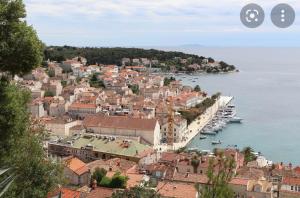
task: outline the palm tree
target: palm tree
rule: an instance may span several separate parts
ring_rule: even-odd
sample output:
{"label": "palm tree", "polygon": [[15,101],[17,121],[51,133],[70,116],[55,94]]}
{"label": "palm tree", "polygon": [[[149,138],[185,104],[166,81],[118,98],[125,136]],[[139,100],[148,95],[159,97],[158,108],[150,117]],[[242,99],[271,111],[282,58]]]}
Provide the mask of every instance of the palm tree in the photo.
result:
{"label": "palm tree", "polygon": [[251,161],[255,160],[255,155],[253,153],[254,151],[251,147],[247,146],[249,147],[245,147],[242,151],[243,155],[244,153],[245,162],[247,163]]}
{"label": "palm tree", "polygon": [[9,188],[15,179],[16,177],[15,173],[10,169],[12,168],[0,168],[0,197],[2,197]]}

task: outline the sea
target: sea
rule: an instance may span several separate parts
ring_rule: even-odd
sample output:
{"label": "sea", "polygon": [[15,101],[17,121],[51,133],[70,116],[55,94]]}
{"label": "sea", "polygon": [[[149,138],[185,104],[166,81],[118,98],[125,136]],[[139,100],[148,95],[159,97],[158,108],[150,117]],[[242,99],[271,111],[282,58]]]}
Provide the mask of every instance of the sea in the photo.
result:
{"label": "sea", "polygon": [[196,76],[182,75],[178,75],[176,79],[181,79],[184,84],[192,86],[199,85],[203,91],[207,91],[210,95],[220,91],[224,95],[233,96],[238,116],[244,119],[242,124],[230,124],[221,132],[218,135],[210,137],[204,140],[199,140],[199,134],[188,145],[189,148],[197,148],[203,150],[213,150],[214,146],[211,145],[211,141],[216,141],[221,140],[222,144],[216,146],[225,148],[234,145],[241,149],[247,146],[252,147],[256,152],[260,152],[269,160],[276,162],[292,163],[294,165],[300,165],[300,57],[300,48],[227,48],[223,47],[219,48],[195,47],[173,47],[171,48],[160,48],[166,50],[173,50],[200,55],[208,57],[212,57],[217,60],[222,60],[237,67],[241,72],[225,74],[201,74]]}

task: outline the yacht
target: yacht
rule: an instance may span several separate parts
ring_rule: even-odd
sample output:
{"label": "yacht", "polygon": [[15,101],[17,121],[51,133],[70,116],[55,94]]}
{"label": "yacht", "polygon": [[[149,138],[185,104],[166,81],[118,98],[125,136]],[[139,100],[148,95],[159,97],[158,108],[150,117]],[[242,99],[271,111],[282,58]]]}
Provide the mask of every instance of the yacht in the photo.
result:
{"label": "yacht", "polygon": [[199,139],[202,140],[207,138],[207,136],[201,135],[200,135]]}
{"label": "yacht", "polygon": [[205,135],[216,135],[218,133],[211,131],[202,131],[201,133]]}
{"label": "yacht", "polygon": [[233,117],[228,121],[231,123],[241,123],[243,119],[239,117]]}
{"label": "yacht", "polygon": [[214,141],[210,142],[214,145],[223,143],[219,140],[218,141]]}

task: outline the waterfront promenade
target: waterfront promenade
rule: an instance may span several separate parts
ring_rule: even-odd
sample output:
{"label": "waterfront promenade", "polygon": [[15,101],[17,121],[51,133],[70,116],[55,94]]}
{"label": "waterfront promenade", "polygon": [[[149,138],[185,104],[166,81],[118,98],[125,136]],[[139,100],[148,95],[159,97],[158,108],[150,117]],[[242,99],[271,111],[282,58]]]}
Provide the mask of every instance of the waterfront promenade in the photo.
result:
{"label": "waterfront promenade", "polygon": [[186,133],[184,134],[185,138],[185,140],[181,142],[175,143],[174,143],[172,147],[165,145],[160,145],[156,148],[161,151],[172,150],[176,150],[184,147],[204,128],[213,118],[219,109],[229,104],[233,99],[233,97],[229,96],[220,96],[218,100],[202,114],[198,117],[189,125],[188,126]]}

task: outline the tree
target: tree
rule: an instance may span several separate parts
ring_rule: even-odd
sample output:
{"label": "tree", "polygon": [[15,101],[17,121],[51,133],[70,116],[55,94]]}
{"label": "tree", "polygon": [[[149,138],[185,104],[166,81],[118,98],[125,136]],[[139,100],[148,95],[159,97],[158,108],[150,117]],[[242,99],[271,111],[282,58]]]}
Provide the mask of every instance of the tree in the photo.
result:
{"label": "tree", "polygon": [[97,185],[100,185],[101,181],[104,176],[106,176],[107,171],[103,168],[99,169],[101,168],[97,167],[94,172],[92,176],[92,179],[97,181]]}
{"label": "tree", "polygon": [[8,198],[20,197],[25,198],[42,198],[46,197],[47,193],[61,183],[61,167],[47,158],[43,149],[42,144],[44,136],[44,129],[40,127],[29,118],[27,106],[29,102],[30,96],[29,92],[9,80],[11,76],[25,74],[41,64],[42,58],[42,45],[32,27],[28,26],[24,20],[25,14],[26,16],[24,5],[21,0],[8,1],[6,0],[0,0],[0,72],[4,72],[0,78],[0,127],[1,131],[0,136],[0,170],[10,170],[5,172],[7,176],[0,177],[0,196]]}
{"label": "tree", "polygon": [[199,92],[201,92],[201,89],[199,85],[197,85],[194,87],[194,91]]}
{"label": "tree", "polygon": [[221,153],[215,158],[210,159],[207,173],[208,181],[205,185],[206,186],[202,187],[198,184],[194,187],[199,191],[199,197],[202,198],[230,198],[234,197],[234,193],[230,187],[228,185],[234,175],[234,171],[235,163],[233,158],[232,157],[228,158],[224,157],[223,153]]}
{"label": "tree", "polygon": [[89,83],[91,87],[100,88],[105,88],[105,85],[103,81],[98,79],[98,74],[93,74],[90,79]]}
{"label": "tree", "polygon": [[100,184],[100,186],[107,187],[111,187],[111,178],[110,178],[106,176],[104,176],[101,181]]}
{"label": "tree", "polygon": [[24,20],[26,15],[25,7],[21,0],[8,1],[6,0],[0,0],[0,22],[2,22],[0,26],[0,71],[5,72],[9,72],[13,76],[17,74],[21,75],[30,72],[34,68],[40,65],[43,57],[43,44],[38,38],[35,31],[32,27],[27,25],[26,21]]}
{"label": "tree", "polygon": [[191,161],[191,166],[192,164],[194,173],[197,173],[197,170],[200,163],[200,159],[199,161],[198,156],[194,155]]}
{"label": "tree", "polygon": [[122,191],[118,191],[113,193],[112,198],[159,198],[161,197],[157,192],[152,189],[147,189],[143,187],[139,187],[138,186]]}
{"label": "tree", "polygon": [[35,197],[40,198],[45,197],[49,191],[53,189],[57,184],[61,183],[61,179],[62,171],[61,166],[48,160],[43,149],[42,144],[44,137],[44,128],[31,120],[30,121],[27,109],[27,105],[29,101],[30,95],[27,91],[18,86],[2,80],[0,87],[1,92],[0,103],[0,126],[1,130],[0,137],[0,167],[10,168],[11,172],[10,176],[13,176],[13,180],[4,196],[9,198],[21,195],[25,198]]}
{"label": "tree", "polygon": [[164,80],[164,86],[168,86],[171,82],[177,80],[173,77],[169,77],[171,78],[165,77]]}
{"label": "tree", "polygon": [[129,85],[129,87],[132,91],[134,94],[139,94],[139,86],[137,85]]}
{"label": "tree", "polygon": [[244,155],[245,162],[247,165],[247,163],[256,159],[256,156],[252,153],[254,153],[254,151],[251,147],[247,146],[249,147],[245,147],[242,151],[242,152]]}
{"label": "tree", "polygon": [[48,90],[46,90],[44,94],[44,97],[54,97],[55,95],[52,91]]}
{"label": "tree", "polygon": [[128,179],[128,177],[124,176],[122,176],[120,172],[118,172],[114,174],[111,180],[110,187],[113,188],[126,188],[127,183]]}

